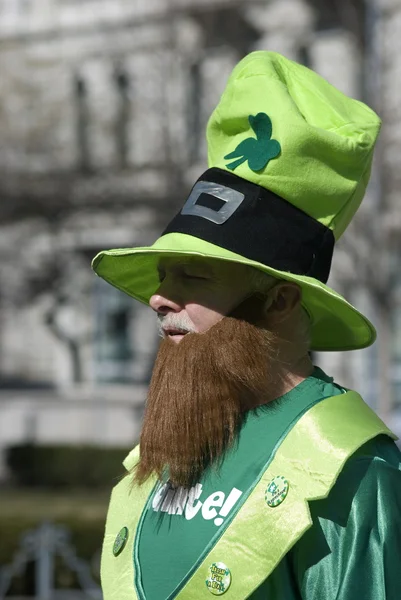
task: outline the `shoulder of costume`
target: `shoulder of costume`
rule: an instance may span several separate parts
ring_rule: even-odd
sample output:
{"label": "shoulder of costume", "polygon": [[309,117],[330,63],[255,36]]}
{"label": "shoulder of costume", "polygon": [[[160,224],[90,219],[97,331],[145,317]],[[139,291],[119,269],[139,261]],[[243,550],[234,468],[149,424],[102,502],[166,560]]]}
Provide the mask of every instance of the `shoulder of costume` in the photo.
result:
{"label": "shoulder of costume", "polygon": [[140,452],[140,448],[139,443],[138,445],[134,447],[131,451],[125,458],[122,464],[124,464],[123,465],[127,471],[131,471],[138,461],[139,460]]}

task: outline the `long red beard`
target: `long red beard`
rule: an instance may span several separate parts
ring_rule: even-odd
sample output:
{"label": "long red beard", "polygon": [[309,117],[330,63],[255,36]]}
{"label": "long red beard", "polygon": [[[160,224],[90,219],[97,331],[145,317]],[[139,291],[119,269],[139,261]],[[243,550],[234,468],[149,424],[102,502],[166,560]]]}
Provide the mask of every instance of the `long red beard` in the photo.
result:
{"label": "long red beard", "polygon": [[134,480],[141,485],[151,474],[156,474],[161,481],[169,479],[174,486],[189,488],[199,481],[205,469],[212,465],[217,467],[225,452],[233,443],[246,410],[263,402],[271,381],[269,368],[273,359],[273,335],[259,324],[238,318],[240,312],[235,316],[226,317],[203,334],[189,333],[177,344],[168,339],[161,341],[150,385],[140,441],[140,460],[134,472]]}

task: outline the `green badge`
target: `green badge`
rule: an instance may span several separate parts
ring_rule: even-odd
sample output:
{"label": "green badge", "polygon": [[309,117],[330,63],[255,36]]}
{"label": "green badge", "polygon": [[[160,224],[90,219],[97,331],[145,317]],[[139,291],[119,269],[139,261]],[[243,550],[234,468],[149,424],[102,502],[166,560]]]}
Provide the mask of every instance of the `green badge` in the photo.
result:
{"label": "green badge", "polygon": [[123,527],[119,532],[116,537],[113,547],[113,552],[114,556],[118,556],[121,553],[125,546],[129,535],[129,532],[127,527]]}
{"label": "green badge", "polygon": [[208,576],[205,582],[208,589],[211,594],[215,595],[221,595],[225,593],[228,589],[231,583],[231,572],[225,564],[221,562],[216,562],[211,565],[208,570]]}
{"label": "green badge", "polygon": [[269,116],[265,113],[259,113],[255,116],[249,115],[248,120],[252,128],[256,135],[256,139],[252,137],[246,139],[239,143],[235,150],[224,157],[226,159],[239,159],[226,165],[228,169],[233,170],[247,160],[249,168],[254,171],[260,171],[267,165],[270,160],[278,156],[281,151],[280,143],[276,139],[271,139],[272,133],[272,124]]}
{"label": "green badge", "polygon": [[269,484],[266,489],[265,494],[265,498],[266,502],[269,507],[275,507],[281,504],[287,496],[289,488],[289,484],[287,480],[282,476],[275,476]]}

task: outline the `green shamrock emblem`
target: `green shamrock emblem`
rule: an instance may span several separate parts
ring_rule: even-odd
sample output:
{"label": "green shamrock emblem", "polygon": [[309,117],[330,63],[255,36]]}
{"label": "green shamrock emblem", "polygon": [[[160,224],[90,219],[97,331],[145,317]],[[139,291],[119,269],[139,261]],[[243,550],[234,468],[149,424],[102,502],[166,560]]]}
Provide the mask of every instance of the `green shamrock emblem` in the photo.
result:
{"label": "green shamrock emblem", "polygon": [[224,157],[224,159],[239,159],[226,165],[232,171],[247,160],[249,168],[254,171],[260,171],[267,165],[270,160],[278,156],[281,151],[280,143],[276,139],[271,139],[272,133],[272,124],[269,116],[265,113],[259,113],[255,116],[249,115],[248,120],[252,128],[256,135],[256,139],[252,137],[246,139],[239,143],[235,150]]}
{"label": "green shamrock emblem", "polygon": [[275,494],[277,492],[278,488],[278,486],[273,482],[271,482],[268,488],[268,492],[272,494]]}

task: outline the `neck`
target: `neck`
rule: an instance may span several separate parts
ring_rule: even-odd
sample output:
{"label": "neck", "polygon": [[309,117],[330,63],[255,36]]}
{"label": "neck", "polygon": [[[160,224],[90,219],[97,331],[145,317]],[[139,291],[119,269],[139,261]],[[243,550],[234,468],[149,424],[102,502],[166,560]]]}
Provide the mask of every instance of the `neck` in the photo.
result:
{"label": "neck", "polygon": [[308,353],[291,362],[282,361],[282,360],[275,361],[274,367],[274,371],[272,375],[272,384],[260,400],[259,402],[255,399],[253,405],[248,407],[251,409],[266,403],[271,402],[289,392],[308,377],[310,376],[314,368]]}

